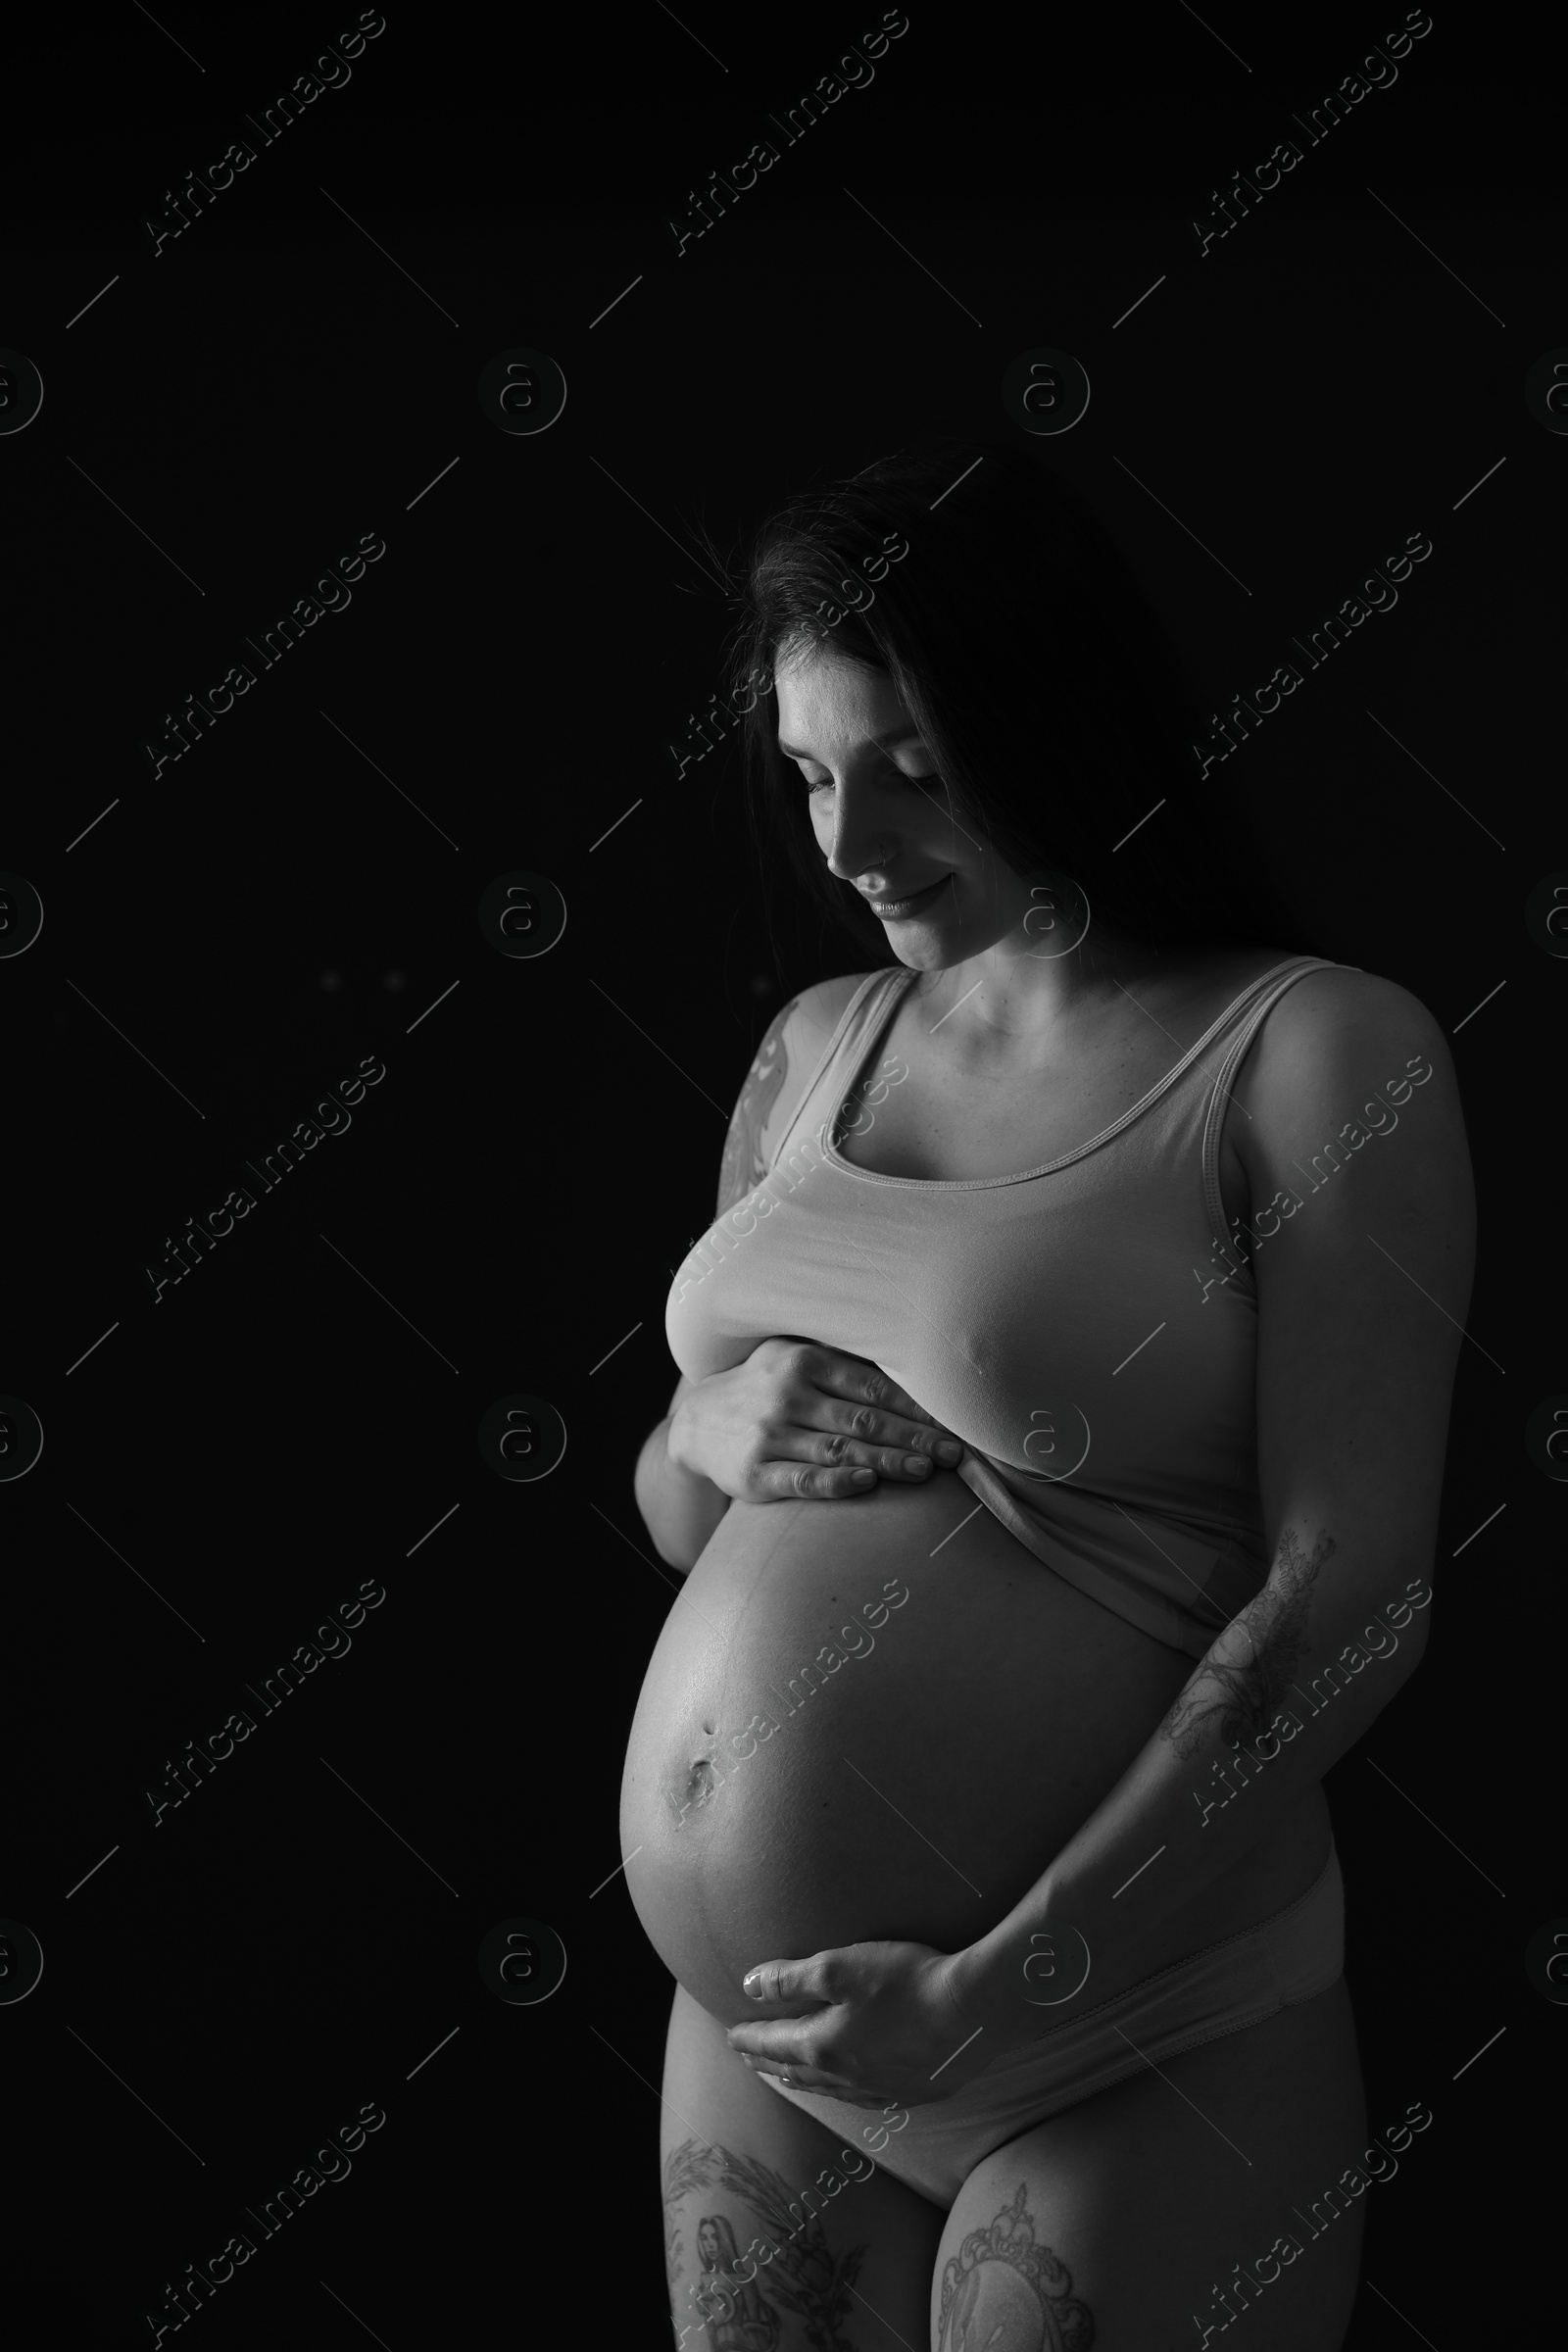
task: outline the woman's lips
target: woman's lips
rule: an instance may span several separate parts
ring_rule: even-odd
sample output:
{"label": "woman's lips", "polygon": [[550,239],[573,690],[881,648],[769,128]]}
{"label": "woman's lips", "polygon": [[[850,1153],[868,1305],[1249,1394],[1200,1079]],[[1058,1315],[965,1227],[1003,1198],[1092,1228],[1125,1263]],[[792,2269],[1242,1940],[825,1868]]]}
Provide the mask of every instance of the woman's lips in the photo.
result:
{"label": "woman's lips", "polygon": [[907,897],[867,902],[870,911],[883,921],[903,919],[920,911],[935,899],[936,895],[952,878],[951,874],[942,877],[935,883]]}

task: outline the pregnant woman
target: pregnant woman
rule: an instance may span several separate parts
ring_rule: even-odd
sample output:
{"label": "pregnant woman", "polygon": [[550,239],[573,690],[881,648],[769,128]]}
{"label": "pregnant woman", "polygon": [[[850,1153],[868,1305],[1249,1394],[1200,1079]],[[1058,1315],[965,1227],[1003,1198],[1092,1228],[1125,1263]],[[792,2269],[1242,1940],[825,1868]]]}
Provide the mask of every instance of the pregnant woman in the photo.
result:
{"label": "pregnant woman", "polygon": [[736,660],[755,769],[808,888],[843,914],[861,964],[800,995],[772,1024],[737,1102],[712,1224],[676,1272],[665,1324],[680,1382],[636,1467],[637,1501],[661,1557],[686,1574],[647,1672],[624,1771],[621,1831],[631,1899],[675,1983],[661,2109],[664,2227],[674,2336],[697,2352],[1087,2352],[1200,2346],[1241,2321],[1255,2352],[1334,2352],[1355,2296],[1369,2136],[1343,1956],[1345,1897],[1321,1778],[1387,1707],[1424,1652],[1451,1380],[1473,1274],[1473,1190],[1452,1064],[1431,1013],[1396,983],[1291,947],[1290,924],[1201,819],[1177,668],[1102,526],[1028,455],[927,446],[785,509],[753,551]]}

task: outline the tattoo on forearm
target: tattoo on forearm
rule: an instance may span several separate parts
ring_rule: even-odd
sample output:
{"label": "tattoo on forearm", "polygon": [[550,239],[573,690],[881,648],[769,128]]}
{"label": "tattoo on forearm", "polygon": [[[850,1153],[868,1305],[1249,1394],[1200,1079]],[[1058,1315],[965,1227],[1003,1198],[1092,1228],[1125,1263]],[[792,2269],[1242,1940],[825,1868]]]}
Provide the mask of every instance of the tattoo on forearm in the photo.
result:
{"label": "tattoo on forearm", "polygon": [[760,1150],[761,1133],[785,1081],[789,1066],[784,1025],[794,1008],[794,1001],[777,1016],[765,1034],[743,1086],[730,1124],[721,1162],[716,1216],[720,1216],[763,1181],[767,1171]]}
{"label": "tattoo on forearm", "polygon": [[1337,1544],[1326,1531],[1320,1533],[1309,1557],[1290,1530],[1282,1537],[1270,1584],[1226,1628],[1173,1704],[1161,1727],[1184,1762],[1207,1742],[1215,1726],[1227,1744],[1253,1742],[1267,1730],[1293,1680],[1297,1663],[1307,1647],[1311,1587]]}
{"label": "tattoo on forearm", "polygon": [[939,2352],[962,2352],[963,2346],[1017,2346],[1017,2352],[1092,2352],[1097,2332],[1089,2306],[1071,2293],[1071,2278],[1065,2264],[1051,2248],[1038,2242],[1027,2207],[1026,2184],[1021,2182],[1012,2201],[996,2215],[989,2227],[968,2232],[943,2272],[938,2337]]}
{"label": "tattoo on forearm", "polygon": [[[666,2268],[677,2338],[686,2352],[694,2352],[704,2338],[712,2352],[776,2352],[786,2312],[802,2318],[808,2341],[821,2352],[857,2352],[853,2340],[842,2331],[867,2247],[862,2244],[834,2256],[816,2211],[827,2199],[814,2185],[792,2195],[783,2175],[721,2146],[689,2139],[669,2151],[662,2166]],[[676,2208],[694,2192],[704,2192],[703,2203],[717,2202],[714,2191],[726,2191],[759,2225],[743,2253],[735,2222],[725,2212],[698,2211],[696,2223],[697,2275],[682,2293],[683,2247]]]}

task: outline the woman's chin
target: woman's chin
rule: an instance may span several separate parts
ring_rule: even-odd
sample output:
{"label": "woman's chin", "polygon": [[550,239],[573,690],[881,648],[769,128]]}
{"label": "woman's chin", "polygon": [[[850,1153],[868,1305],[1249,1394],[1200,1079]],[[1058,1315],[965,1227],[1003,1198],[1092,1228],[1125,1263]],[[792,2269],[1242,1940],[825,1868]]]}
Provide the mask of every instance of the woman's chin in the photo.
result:
{"label": "woman's chin", "polygon": [[915,970],[943,970],[959,964],[980,952],[971,937],[965,937],[961,927],[950,918],[940,921],[929,921],[916,917],[905,922],[886,926],[889,943],[901,962]]}

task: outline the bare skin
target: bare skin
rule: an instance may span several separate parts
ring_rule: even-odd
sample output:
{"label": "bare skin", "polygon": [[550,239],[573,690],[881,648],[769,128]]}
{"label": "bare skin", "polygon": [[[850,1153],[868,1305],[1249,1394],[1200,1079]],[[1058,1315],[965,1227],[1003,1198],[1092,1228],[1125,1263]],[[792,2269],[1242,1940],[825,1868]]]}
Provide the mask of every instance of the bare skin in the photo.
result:
{"label": "bare skin", "polygon": [[[1223,1200],[1267,1200],[1298,1170],[1314,1195],[1298,1224],[1269,1227],[1258,1269],[1257,1447],[1271,1576],[1197,1665],[1162,1653],[1142,1685],[1134,1629],[1091,1604],[1083,1617],[1013,1555],[984,1512],[960,1529],[937,1510],[952,1480],[880,1466],[870,1513],[843,1510],[844,1486],[780,1485],[794,1512],[733,1504],[691,1579],[692,1613],[645,1693],[650,1769],[701,1754],[744,1703],[753,1659],[789,1678],[812,1608],[864,1600],[857,1577],[886,1537],[918,1587],[866,1665],[794,1707],[719,1790],[626,1868],[636,1901],[668,1869],[667,1959],[680,1977],[665,2069],[666,2192],[679,2213],[671,2283],[677,2334],[726,2352],[931,2343],[937,2352],[1056,2352],[1215,2333],[1261,2296],[1250,2332],[1282,2352],[1334,2352],[1353,2299],[1361,2224],[1353,2163],[1367,2129],[1345,1984],[1081,2101],[986,2157],[946,2213],[879,2167],[868,2181],[809,2110],[783,2102],[735,2060],[811,2080],[814,2050],[851,2084],[874,2046],[851,1999],[829,2037],[802,2015],[726,2033],[744,1966],[816,1948],[841,1965],[841,1937],[912,1935],[933,1866],[912,1844],[908,1889],[889,1886],[883,1926],[812,1912],[835,1838],[850,1911],[901,1835],[891,1819],[858,1846],[857,1815],[890,1801],[987,1886],[1019,1858],[983,1849],[1023,1804],[1055,1789],[1064,1815],[1037,1826],[1032,1872],[1082,1850],[1070,1887],[1105,1907],[1163,1838],[1187,1837],[1223,1868],[1173,1914],[1142,1876],[1152,1938],[1134,1974],[1249,1925],[1305,1889],[1327,1848],[1320,1777],[1419,1659],[1421,1618],[1396,1663],[1371,1667],[1232,1804],[1197,1816],[1170,1763],[1203,1772],[1215,1747],[1255,1740],[1287,1687],[1430,1559],[1453,1352],[1468,1295],[1473,1208],[1451,1067],[1426,1008],[1387,982],[1340,972],[1313,974],[1280,1002],[1232,1089]],[[882,910],[929,1052],[910,1056],[875,1125],[849,1129],[841,1151],[852,1164],[937,1181],[1029,1167],[1102,1131],[1110,1064],[1125,1081],[1112,1117],[1147,1089],[1136,1043],[1141,1015],[1168,1065],[1203,1029],[1200,971],[1111,936],[1065,895],[1006,869],[954,812],[893,686],[827,656],[779,669],[778,715],[828,868]],[[827,983],[788,1007],[745,1093],[725,1154],[721,1210],[761,1179],[791,1109],[793,1073],[816,1059],[842,1006]],[[878,1403],[797,1378],[790,1414],[762,1405],[785,1481],[834,1479],[883,1433],[845,1425]],[[1419,1148],[1378,1143],[1319,1190],[1304,1166],[1364,1090],[1395,1075],[1413,1045],[1442,1075],[1420,1102]],[[1060,1670],[1048,1709],[1056,1745],[1024,1758],[1028,1727],[1008,1713],[1007,1663],[1023,1678]],[[1102,1758],[1103,1798],[1069,1788],[1109,1710],[1139,1770]],[[679,1955],[700,1917],[723,1969],[697,2000]],[[855,1690],[852,1754],[872,1786],[850,1785],[824,1711]],[[764,2256],[779,2194],[803,2207],[794,2262]],[[1044,1877],[976,1954],[1031,1926]],[[1070,1714],[1096,1639],[1097,1720]],[[957,1911],[924,1930],[937,1952],[953,1950]],[[993,1685],[959,1689],[977,1655],[997,1661]],[[958,1807],[969,1785],[992,1791],[979,1817]],[[940,1726],[941,1741],[910,1741],[909,1724]],[[987,1975],[964,1982],[985,2016]],[[1099,1843],[1067,1834],[1096,1815]]]}

